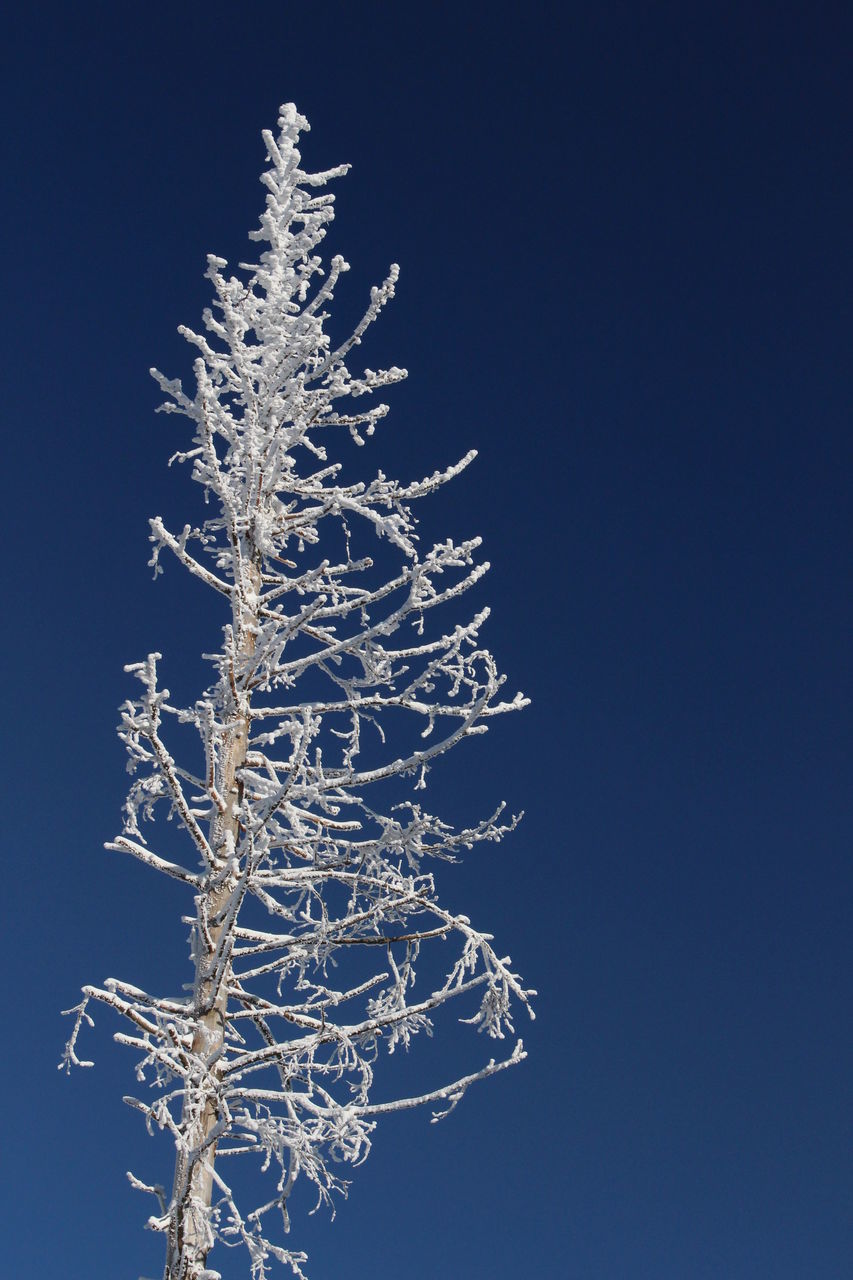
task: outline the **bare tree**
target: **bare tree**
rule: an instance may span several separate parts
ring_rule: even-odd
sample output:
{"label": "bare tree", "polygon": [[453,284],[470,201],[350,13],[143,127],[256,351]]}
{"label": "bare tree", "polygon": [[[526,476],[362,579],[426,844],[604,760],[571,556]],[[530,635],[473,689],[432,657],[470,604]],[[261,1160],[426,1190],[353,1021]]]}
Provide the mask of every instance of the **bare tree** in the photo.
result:
{"label": "bare tree", "polygon": [[[211,519],[173,535],[158,517],[151,522],[155,574],[163,548],[227,603],[228,616],[213,682],[192,706],[178,706],[158,681],[158,653],[129,668],[142,690],[122,707],[120,729],[132,774],[122,834],[108,845],[185,884],[195,896],[191,943],[196,975],[185,999],[164,998],[117,979],[84,988],[64,1062],[78,1065],[77,1040],[93,999],[112,1008],[130,1025],[114,1037],[140,1054],[137,1076],[153,1086],[147,1100],[126,1099],[175,1141],[176,1165],[171,1194],[129,1175],[134,1186],[158,1196],[160,1209],[147,1225],[167,1235],[166,1280],[213,1280],[207,1257],[215,1243],[247,1246],[254,1280],[263,1280],[274,1258],[302,1277],[305,1255],[272,1240],[266,1215],[278,1209],[288,1231],[288,1198],[299,1174],[314,1184],[321,1203],[346,1187],[336,1168],[365,1159],[379,1114],[429,1103],[445,1116],[471,1084],[523,1059],[522,1041],[500,1059],[421,1096],[376,1104],[370,1091],[379,1047],[407,1046],[441,1006],[457,1001],[466,1021],[496,1040],[512,1029],[511,1004],[533,995],[467,917],[443,909],[425,863],[502,836],[516,824],[497,811],[479,824],[456,831],[417,801],[432,761],[465,739],[485,731],[490,718],[526,705],[523,696],[499,700],[504,680],[478,636],[489,610],[451,627],[439,625],[443,607],[475,584],[489,566],[473,561],[480,539],[419,550],[411,504],[458,475],[475,455],[413,484],[375,477],[345,484],[340,461],[329,461],[325,443],[339,430],[361,445],[387,411],[371,394],[406,377],[400,368],[352,374],[346,360],[393,293],[399,269],[393,265],[349,339],[334,347],[323,328],[345,261],[336,255],[326,275],[315,252],[333,216],[333,196],[323,189],[348,166],[313,175],[301,170],[297,139],[308,123],[289,104],[281,109],[278,138],[267,132],[266,207],[253,238],[265,246],[257,261],[228,276],[224,259],[208,258],[215,301],[204,314],[204,334],[180,330],[196,350],[194,395],[152,370],[168,401],[161,407],[194,423],[192,446],[179,455],[214,506]],[[278,1177],[270,1201],[243,1212],[226,1175],[235,1155],[252,1157]],[[458,943],[430,993],[414,997],[415,966],[425,943],[453,937]],[[162,812],[178,821],[187,841],[183,862],[156,853],[142,827]],[[179,765],[168,742],[182,724],[199,737],[195,759]],[[366,530],[375,551],[363,555]]]}

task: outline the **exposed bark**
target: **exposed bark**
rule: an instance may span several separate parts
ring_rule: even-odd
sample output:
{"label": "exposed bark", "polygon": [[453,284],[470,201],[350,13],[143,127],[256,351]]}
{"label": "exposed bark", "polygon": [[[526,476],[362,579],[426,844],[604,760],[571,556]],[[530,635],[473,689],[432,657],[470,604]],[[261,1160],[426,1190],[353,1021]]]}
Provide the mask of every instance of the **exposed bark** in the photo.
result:
{"label": "exposed bark", "polygon": [[193,998],[196,1026],[191,1048],[194,1059],[205,1066],[205,1074],[185,1093],[183,1113],[187,1149],[177,1151],[164,1280],[194,1280],[203,1269],[215,1239],[209,1224],[209,1212],[213,1201],[214,1171],[220,1116],[219,1084],[228,1017],[228,982],[231,965],[226,953],[228,921],[225,913],[234,892],[238,871],[232,856],[240,836],[239,808],[243,789],[240,773],[246,763],[250,730],[250,690],[240,688],[239,670],[254,653],[261,574],[255,563],[246,569],[250,590],[248,603],[241,591],[235,598],[236,670],[232,686],[234,698],[234,723],[224,745],[218,792],[222,799],[222,809],[211,822],[209,842],[217,863],[209,885],[196,897],[197,915],[193,936],[195,963]]}

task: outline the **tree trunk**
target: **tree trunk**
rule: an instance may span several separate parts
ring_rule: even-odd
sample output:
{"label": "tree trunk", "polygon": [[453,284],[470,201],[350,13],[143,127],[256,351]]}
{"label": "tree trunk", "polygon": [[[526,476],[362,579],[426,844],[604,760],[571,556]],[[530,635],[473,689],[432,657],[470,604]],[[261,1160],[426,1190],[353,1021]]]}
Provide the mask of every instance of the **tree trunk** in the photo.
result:
{"label": "tree trunk", "polygon": [[[193,1005],[197,1018],[191,1052],[206,1064],[205,1076],[187,1085],[184,1100],[184,1121],[190,1121],[186,1133],[188,1149],[177,1154],[165,1280],[194,1280],[203,1273],[213,1238],[207,1220],[213,1197],[213,1170],[217,1141],[210,1138],[219,1119],[216,1086],[227,1018],[227,967],[216,992],[212,970],[227,922],[218,919],[234,888],[234,875],[224,872],[221,884],[198,895],[193,947],[195,958]],[[210,846],[224,870],[227,846],[235,848],[239,841],[238,809],[243,793],[238,773],[246,761],[250,728],[248,691],[240,699],[224,749],[220,790],[224,809],[211,821]],[[256,607],[240,606],[236,649],[237,661],[251,657],[255,648]],[[252,564],[248,572],[255,602],[261,586],[260,568]]]}

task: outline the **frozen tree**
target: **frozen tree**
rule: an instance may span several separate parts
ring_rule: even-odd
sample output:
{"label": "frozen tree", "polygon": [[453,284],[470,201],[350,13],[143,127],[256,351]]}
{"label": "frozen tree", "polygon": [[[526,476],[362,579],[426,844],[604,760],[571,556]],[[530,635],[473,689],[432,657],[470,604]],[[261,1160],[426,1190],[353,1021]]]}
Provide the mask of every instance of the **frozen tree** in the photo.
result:
{"label": "frozen tree", "polygon": [[[126,1100],[175,1142],[176,1164],[171,1191],[128,1177],[160,1202],[148,1225],[167,1236],[166,1280],[213,1280],[207,1256],[215,1244],[246,1246],[253,1280],[264,1280],[274,1258],[302,1277],[305,1254],[286,1247],[268,1215],[275,1210],[288,1232],[288,1198],[299,1176],[313,1184],[320,1204],[346,1188],[339,1166],[366,1158],[378,1114],[425,1104],[446,1116],[471,1084],[523,1059],[522,1041],[475,1072],[419,1096],[377,1103],[371,1089],[379,1049],[406,1046],[451,1001],[474,1027],[497,1041],[513,1030],[512,1006],[531,997],[487,933],[439,905],[429,864],[513,829],[501,812],[460,831],[428,812],[420,797],[432,761],[467,738],[485,732],[491,717],[523,707],[523,696],[500,700],[504,679],[478,637],[488,610],[448,627],[444,607],[478,582],[488,566],[474,563],[479,538],[420,550],[411,505],[458,475],[475,455],[417,482],[401,483],[378,472],[368,481],[347,482],[326,444],[342,431],[360,445],[388,410],[372,394],[406,377],[401,368],[353,373],[346,362],[393,293],[398,272],[393,265],[349,338],[335,346],[323,328],[345,261],[336,255],[326,274],[316,253],[334,213],[326,186],[348,166],[313,175],[301,170],[297,139],[308,123],[288,104],[280,113],[278,138],[267,132],[266,208],[253,238],[263,246],[257,261],[227,275],[225,261],[211,255],[207,272],[215,297],[201,333],[180,329],[195,349],[194,392],[152,370],[167,399],[162,409],[191,419],[192,445],[180,454],[211,504],[211,519],[173,534],[158,517],[150,521],[155,575],[163,550],[225,601],[227,618],[211,684],[191,706],[177,705],[158,681],[158,653],[127,668],[140,688],[122,708],[119,730],[132,776],[122,832],[109,846],[186,885],[195,900],[190,940],[195,977],[184,998],[165,998],[115,978],[83,988],[64,1062],[79,1065],[78,1038],[94,1000],[122,1015],[126,1028],[114,1037],[138,1053],[137,1075],[148,1094]],[[269,1199],[246,1211],[232,1188],[229,1170],[236,1155],[256,1160],[271,1176]],[[161,814],[178,821],[187,851],[178,862],[155,849],[149,826]],[[415,969],[426,943],[445,940],[442,976],[415,995]],[[198,747],[181,763],[171,747],[189,731]]]}

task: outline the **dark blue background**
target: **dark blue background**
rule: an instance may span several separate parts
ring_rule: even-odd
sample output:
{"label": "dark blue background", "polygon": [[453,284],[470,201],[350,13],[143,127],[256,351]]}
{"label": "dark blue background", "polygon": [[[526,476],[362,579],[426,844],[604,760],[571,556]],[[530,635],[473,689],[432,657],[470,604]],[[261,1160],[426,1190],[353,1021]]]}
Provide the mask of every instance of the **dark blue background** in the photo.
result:
{"label": "dark blue background", "polygon": [[[312,1278],[569,1276],[574,1280],[841,1280],[851,1262],[851,834],[851,333],[853,329],[850,6],[604,3],[594,4],[43,4],[4,23],[3,118],[4,790],[3,1273],[100,1279],[160,1274],[162,1242],[139,1229],[150,1206],[124,1182],[124,1169],[168,1179],[168,1158],[119,1100],[134,1088],[130,1054],[109,1044],[106,1014],[86,1042],[98,1065],[67,1080],[54,1069],[67,1028],[57,1016],[82,984],[114,974],[176,992],[188,975],[181,889],[100,849],[118,829],[125,763],[111,726],[130,685],[121,665],[161,648],[168,682],[190,694],[206,676],[195,655],[217,645],[218,614],[172,565],[156,585],[146,567],[148,515],[183,523],[190,482],[164,461],[185,439],[179,419],[156,418],[148,365],[185,376],[191,361],[174,328],[199,321],[206,251],[240,260],[262,201],[260,131],[291,98],[313,123],[302,150],[309,169],[351,160],[330,245],[354,263],[337,313],[342,327],[393,259],[403,265],[399,295],[364,349],[367,364],[402,363],[411,371],[363,464],[408,478],[479,448],[478,464],[422,512],[433,538],[483,533],[494,568],[481,595],[495,606],[487,641],[535,704],[435,772],[444,814],[463,820],[502,797],[529,814],[515,838],[441,875],[448,903],[491,928],[540,995],[526,1065],[476,1089],[441,1127],[420,1113],[387,1120],[336,1221],[299,1214],[292,1239],[310,1249]],[[474,1059],[450,1035],[387,1078],[444,1080]],[[248,1274],[237,1253],[217,1260],[227,1280]]]}

